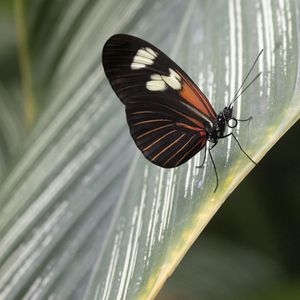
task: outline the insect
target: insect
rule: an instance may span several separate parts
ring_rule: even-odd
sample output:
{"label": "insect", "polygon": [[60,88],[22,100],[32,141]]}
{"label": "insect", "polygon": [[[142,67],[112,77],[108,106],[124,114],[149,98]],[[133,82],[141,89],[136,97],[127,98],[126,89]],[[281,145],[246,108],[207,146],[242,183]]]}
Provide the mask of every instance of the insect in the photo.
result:
{"label": "insect", "polygon": [[[130,35],[118,34],[109,38],[103,47],[102,59],[105,73],[113,89],[121,101],[125,105],[127,120],[132,138],[145,157],[154,164],[164,168],[174,168],[184,163],[205,147],[205,153],[201,168],[205,160],[207,147],[216,177],[216,192],[218,185],[218,175],[211,151],[217,144],[219,139],[232,136],[243,153],[255,164],[255,163],[243,149],[233,133],[225,133],[227,127],[235,128],[240,121],[248,121],[252,118],[241,120],[233,117],[233,105],[240,95],[259,77],[260,73],[242,90],[245,83],[263,50],[260,52],[230,104],[217,114],[204,94],[181,68],[160,50],[151,44],[139,38]],[[206,146],[208,141],[212,143],[211,147]]]}

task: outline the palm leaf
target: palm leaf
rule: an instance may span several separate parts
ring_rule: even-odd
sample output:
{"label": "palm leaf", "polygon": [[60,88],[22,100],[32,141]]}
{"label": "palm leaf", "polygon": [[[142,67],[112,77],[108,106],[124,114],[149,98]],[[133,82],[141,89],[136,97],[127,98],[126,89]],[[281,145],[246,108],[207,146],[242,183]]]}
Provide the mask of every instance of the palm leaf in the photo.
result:
{"label": "palm leaf", "polygon": [[253,121],[236,129],[239,141],[257,162],[299,117],[298,48],[298,3],[288,1],[214,2],[208,1],[91,1],[32,1],[26,5],[20,1],[16,1],[19,23],[20,54],[26,103],[31,107],[28,124],[32,123],[30,119],[34,115],[37,120],[23,146],[23,155],[0,186],[1,203],[0,220],[0,296],[6,299],[42,299],[54,297],[65,299],[152,299],[196,238],[227,197],[254,166],[240,151],[232,138],[220,142],[213,154],[220,178],[219,189],[214,194],[215,178],[209,159],[202,170],[196,169],[202,157],[201,153],[182,167],[170,170],[161,169],[145,161],[132,142],[126,125],[123,107],[112,92],[104,75],[100,59],[101,47],[112,33],[125,32],[137,35],[152,42],[171,56],[199,85],[211,100],[217,111],[222,110],[234,94],[260,49],[264,47],[264,57],[260,60],[257,71],[263,71],[263,76],[241,98],[235,107],[237,117],[253,116]]}

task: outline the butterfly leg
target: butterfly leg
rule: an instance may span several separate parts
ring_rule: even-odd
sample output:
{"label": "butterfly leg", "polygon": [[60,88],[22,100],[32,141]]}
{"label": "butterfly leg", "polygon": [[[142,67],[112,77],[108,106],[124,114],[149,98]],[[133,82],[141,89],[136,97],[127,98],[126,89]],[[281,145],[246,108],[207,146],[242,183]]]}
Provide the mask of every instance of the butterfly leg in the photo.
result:
{"label": "butterfly leg", "polygon": [[236,119],[236,121],[244,122],[249,121],[252,119],[252,116],[248,117],[250,118],[244,119]]}
{"label": "butterfly leg", "polygon": [[205,162],[207,153],[207,146],[205,146],[205,147],[204,151],[205,149],[204,156],[204,157],[201,164],[198,166],[195,167],[198,168],[202,168]]}
{"label": "butterfly leg", "polygon": [[215,193],[218,187],[218,185],[219,179],[218,181],[218,176],[215,164],[213,158],[211,154],[211,150],[216,146],[217,142],[213,144],[212,147],[211,146],[208,150],[210,158],[212,162],[216,178],[216,186],[214,190]]}
{"label": "butterfly leg", "polygon": [[246,155],[248,159],[256,165],[257,164],[244,150],[240,144],[238,140],[235,135],[232,132],[228,134],[223,136],[222,138],[228,137],[231,136],[234,138],[240,149],[245,155],[245,157]]}

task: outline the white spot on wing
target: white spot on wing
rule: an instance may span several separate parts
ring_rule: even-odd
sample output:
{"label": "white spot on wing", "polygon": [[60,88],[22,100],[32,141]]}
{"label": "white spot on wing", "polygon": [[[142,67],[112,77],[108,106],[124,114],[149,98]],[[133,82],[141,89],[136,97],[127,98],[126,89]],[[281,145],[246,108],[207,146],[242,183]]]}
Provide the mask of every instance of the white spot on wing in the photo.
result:
{"label": "white spot on wing", "polygon": [[145,68],[146,65],[145,64],[137,63],[133,62],[131,65],[131,69],[135,70]]}
{"label": "white spot on wing", "polygon": [[146,65],[151,65],[154,63],[154,59],[157,57],[157,53],[152,50],[151,48],[147,47],[146,48],[142,48],[137,51],[136,55],[135,55],[131,64],[131,69],[134,70],[141,69],[146,67]]}
{"label": "white spot on wing", "polygon": [[166,90],[167,86],[165,82],[162,80],[151,80],[153,81],[148,81],[146,84],[146,88],[150,91],[162,91]]}
{"label": "white spot on wing", "polygon": [[144,48],[139,49],[136,55],[136,56],[140,56],[148,58],[153,60],[153,58],[154,60],[156,56],[157,58],[157,53],[153,51],[153,50],[148,47]]}
{"label": "white spot on wing", "polygon": [[157,57],[157,53],[150,48],[148,47],[146,47],[145,50],[152,55],[152,56]]}
{"label": "white spot on wing", "polygon": [[162,91],[166,90],[167,86],[175,90],[179,90],[181,89],[180,76],[178,73],[173,70],[174,69],[169,68],[170,75],[166,76],[166,75],[153,74],[150,78],[151,80],[146,83],[146,88],[151,91]]}
{"label": "white spot on wing", "polygon": [[180,79],[180,75],[172,69],[170,67],[169,69],[170,73],[170,77],[175,77],[176,79]]}
{"label": "white spot on wing", "polygon": [[153,64],[153,60],[150,59],[142,56],[136,56],[134,60],[134,63],[139,63],[147,65],[149,65]]}
{"label": "white spot on wing", "polygon": [[152,74],[150,78],[153,80],[161,80],[161,78],[162,80],[161,75],[157,74],[153,74],[153,76]]}
{"label": "white spot on wing", "polygon": [[175,90],[180,90],[181,88],[181,86],[180,81],[176,75],[178,75],[174,70],[170,69],[170,75],[168,76],[162,76],[162,78],[169,86]]}

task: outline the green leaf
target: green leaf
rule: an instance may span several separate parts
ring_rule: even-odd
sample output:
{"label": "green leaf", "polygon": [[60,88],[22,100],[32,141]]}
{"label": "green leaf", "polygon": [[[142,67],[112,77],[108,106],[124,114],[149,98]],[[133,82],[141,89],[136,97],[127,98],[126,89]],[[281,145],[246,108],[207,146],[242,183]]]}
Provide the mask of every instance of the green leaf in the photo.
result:
{"label": "green leaf", "polygon": [[122,1],[112,0],[38,1],[30,0],[26,6],[17,0],[18,16],[24,19],[17,24],[26,24],[25,42],[21,38],[21,63],[26,65],[23,81],[26,94],[32,95],[37,113],[37,120],[23,147],[23,155],[0,186],[0,299],[41,299],[50,298],[73,299],[152,299],[199,234],[230,193],[254,166],[240,151],[233,139],[228,138],[219,142],[213,153],[220,181],[217,193],[212,193],[216,183],[211,161],[207,160],[203,169],[196,169],[203,156],[203,152],[181,167],[170,170],[161,169],[148,163],[136,149],[127,128],[123,106],[113,93],[104,74],[100,59],[102,46],[109,36],[120,31],[135,34],[152,42],[172,57],[194,79],[211,101],[217,112],[221,111],[233,96],[260,50],[264,47],[264,54],[255,70],[264,74],[236,103],[234,113],[239,118],[253,117],[250,123],[241,123],[235,133],[248,154],[258,162],[287,129],[299,119],[298,44],[298,2],[282,1],[260,1],[244,2],[235,0],[227,2],[197,1],[152,1],[140,0]]}
{"label": "green leaf", "polygon": [[10,3],[4,3],[0,4],[0,34],[1,38],[0,55],[0,68],[2,71],[0,75],[0,182],[4,178],[5,174],[11,163],[19,153],[25,132],[23,126],[22,106],[21,103],[19,78],[16,78],[15,73],[18,66],[16,60],[16,45],[14,29],[11,25],[13,19],[7,7]]}

